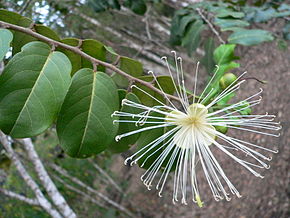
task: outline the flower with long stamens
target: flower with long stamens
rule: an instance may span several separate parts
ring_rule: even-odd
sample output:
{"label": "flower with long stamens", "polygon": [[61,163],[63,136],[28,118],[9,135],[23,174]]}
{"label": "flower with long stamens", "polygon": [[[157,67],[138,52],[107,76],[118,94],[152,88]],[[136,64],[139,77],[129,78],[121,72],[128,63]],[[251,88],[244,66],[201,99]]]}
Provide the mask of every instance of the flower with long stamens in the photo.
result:
{"label": "flower with long stamens", "polygon": [[[206,179],[215,200],[225,199],[230,200],[230,192],[238,197],[242,197],[238,191],[228,178],[216,158],[213,152],[213,147],[216,147],[248,170],[257,177],[264,177],[257,172],[257,169],[262,168],[268,169],[269,165],[266,162],[271,160],[271,157],[262,154],[261,151],[275,153],[278,151],[268,148],[227,135],[218,128],[223,127],[230,129],[252,132],[259,134],[278,137],[280,135],[273,132],[278,131],[281,127],[279,123],[273,121],[274,115],[265,114],[259,115],[242,115],[241,111],[254,106],[260,103],[262,90],[239,102],[216,109],[214,109],[219,101],[238,90],[241,84],[245,82],[242,78],[245,73],[238,77],[227,87],[216,96],[212,95],[214,90],[209,88],[218,71],[217,70],[200,96],[196,97],[196,87],[198,68],[197,64],[194,83],[193,98],[190,102],[186,91],[182,66],[182,59],[173,52],[175,57],[175,62],[176,72],[175,79],[166,57],[162,58],[167,66],[175,89],[176,94],[181,102],[174,102],[169,99],[158,82],[154,73],[150,71],[160,89],[163,93],[168,104],[164,103],[134,84],[134,88],[144,93],[156,101],[159,105],[151,107],[125,99],[121,103],[130,107],[136,108],[142,112],[135,114],[117,111],[112,116],[124,117],[126,119],[115,120],[115,122],[121,122],[134,123],[140,127],[139,129],[116,136],[116,140],[135,134],[160,128],[166,130],[162,135],[156,138],[124,161],[126,165],[129,161],[131,165],[141,161],[141,168],[149,158],[155,157],[154,159],[141,178],[144,184],[150,189],[153,184],[154,178],[160,197],[164,187],[165,183],[170,173],[174,174],[173,195],[173,203],[177,202],[181,197],[181,203],[186,204],[189,198],[201,207],[202,205],[201,197],[198,185],[198,180],[196,170],[199,164],[202,168]],[[233,153],[238,152],[246,155],[244,160]],[[253,161],[247,161],[250,157]],[[156,180],[158,172],[160,176]],[[187,190],[189,186],[191,191]]]}

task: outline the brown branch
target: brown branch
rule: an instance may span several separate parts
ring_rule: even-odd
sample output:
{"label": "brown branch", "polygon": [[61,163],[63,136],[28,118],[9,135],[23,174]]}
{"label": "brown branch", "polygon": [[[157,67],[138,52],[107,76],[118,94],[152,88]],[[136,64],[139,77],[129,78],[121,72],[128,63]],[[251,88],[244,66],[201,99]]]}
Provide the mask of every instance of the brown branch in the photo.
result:
{"label": "brown branch", "polygon": [[203,14],[200,8],[196,8],[196,10],[201,17],[208,25],[212,32],[216,35],[218,39],[222,44],[226,44],[224,40],[223,40],[218,32],[213,25]]}
{"label": "brown branch", "polygon": [[267,81],[258,79],[259,78],[253,77],[243,77],[239,79],[242,80],[255,80],[260,83],[265,84],[267,84]]}
{"label": "brown branch", "polygon": [[[125,77],[130,81],[134,81],[140,84],[145,86],[150,89],[162,95],[164,95],[161,90],[160,90],[149,83],[140,79],[134,77],[121,70],[115,66],[111,64],[97,59],[87,54],[79,49],[79,48],[65,44],[61,42],[54,40],[35,32],[27,28],[26,28],[12,24],[6,22],[0,21],[0,26],[4,28],[9,29],[15,30],[29,35],[40,40],[48,43],[48,44],[57,46],[71,51],[94,63],[101,65]],[[166,94],[168,98],[170,98],[177,101],[180,101],[178,97],[168,94]]]}

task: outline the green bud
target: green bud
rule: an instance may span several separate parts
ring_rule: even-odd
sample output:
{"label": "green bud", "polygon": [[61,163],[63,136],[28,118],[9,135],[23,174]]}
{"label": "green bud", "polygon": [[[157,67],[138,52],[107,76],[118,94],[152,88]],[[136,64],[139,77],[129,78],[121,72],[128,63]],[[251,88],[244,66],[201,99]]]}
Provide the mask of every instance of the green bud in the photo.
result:
{"label": "green bud", "polygon": [[219,82],[220,87],[223,89],[225,89],[233,83],[237,78],[235,74],[231,73],[227,73],[223,75]]}
{"label": "green bud", "polygon": [[224,126],[214,126],[217,131],[221,133],[226,134],[228,130],[228,127]]}

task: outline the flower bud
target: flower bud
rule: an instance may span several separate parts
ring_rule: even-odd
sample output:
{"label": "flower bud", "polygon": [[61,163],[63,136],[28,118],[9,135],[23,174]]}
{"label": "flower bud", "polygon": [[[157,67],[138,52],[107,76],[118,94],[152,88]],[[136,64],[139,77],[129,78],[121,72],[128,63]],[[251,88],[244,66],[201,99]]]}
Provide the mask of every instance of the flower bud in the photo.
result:
{"label": "flower bud", "polygon": [[219,82],[220,87],[224,90],[225,89],[233,83],[237,78],[235,74],[231,73],[227,73],[223,75]]}
{"label": "flower bud", "polygon": [[228,130],[228,127],[224,126],[214,126],[217,131],[221,133],[226,134]]}

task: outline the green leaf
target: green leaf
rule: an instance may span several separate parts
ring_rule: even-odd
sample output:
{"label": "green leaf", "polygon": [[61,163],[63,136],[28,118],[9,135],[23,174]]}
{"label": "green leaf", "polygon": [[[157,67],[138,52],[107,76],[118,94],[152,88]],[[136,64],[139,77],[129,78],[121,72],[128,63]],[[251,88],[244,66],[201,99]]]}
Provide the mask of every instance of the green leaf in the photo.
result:
{"label": "green leaf", "polygon": [[120,10],[120,5],[118,1],[119,0],[88,0],[88,3],[87,3],[89,7],[93,8],[94,11],[98,13],[99,12],[105,11],[109,9],[115,9]]}
{"label": "green leaf", "polygon": [[239,58],[234,55],[234,50],[236,45],[232,44],[223,44],[225,45],[221,45],[215,49],[214,54],[214,60],[215,62],[218,66],[219,67],[214,78],[211,83],[206,90],[205,93],[208,93],[213,87],[214,91],[204,100],[206,104],[212,97],[213,97],[217,94],[218,94],[220,90],[219,81],[224,74],[225,73],[232,69],[236,68],[240,66],[239,64],[233,61],[234,60]]}
{"label": "green leaf", "polygon": [[197,14],[191,13],[190,14],[183,16],[180,20],[180,24],[179,24],[177,32],[178,32],[178,35],[183,36],[186,30],[186,29],[191,22],[197,19],[199,19],[199,16]]}
{"label": "green leaf", "polygon": [[[88,39],[84,40],[80,40],[76,38],[65,38],[60,41],[64,43],[73,46],[79,46],[82,51],[91,56],[97,59],[104,61],[106,60],[106,50],[103,44],[100,42],[96,40]],[[88,60],[73,52],[62,48],[58,48],[58,50],[66,54],[70,60],[72,64],[72,75],[80,69],[83,68],[89,68],[93,69],[92,63]],[[97,70],[104,72],[105,71],[105,67],[100,65],[98,67],[97,65]]]}
{"label": "green leaf", "polygon": [[21,20],[22,16],[17,13],[2,9],[0,9],[0,20],[3,21],[13,24],[17,24],[20,18]]}
{"label": "green leaf", "polygon": [[[21,51],[22,46],[23,46],[28,43],[33,41],[37,41],[37,39],[27,34],[21,32],[15,31],[14,32],[14,38],[12,44],[13,48],[12,50],[12,54],[14,55],[19,52]],[[33,21],[31,19],[24,17],[20,17],[16,24],[23,27],[29,27]]]}
{"label": "green leaf", "polygon": [[[120,57],[120,69],[128,74],[133,76],[135,77],[139,77],[142,75],[143,71],[143,67],[141,63],[140,62],[130,58],[126,57]],[[128,79],[121,75],[117,73],[112,74],[112,78],[116,84],[120,87],[124,88],[128,87],[129,83]]]}
{"label": "green leaf", "polygon": [[51,53],[50,48],[47,44],[40,42],[32,42],[25,45],[19,53],[12,58],[5,68],[0,78],[0,127],[3,132],[16,138],[31,137],[39,134],[46,130],[53,122],[56,118],[70,83],[70,77],[71,65],[67,57],[63,54],[57,51]]}
{"label": "green leaf", "polygon": [[128,7],[129,8],[135,13],[140,15],[144,15],[147,9],[146,2],[145,4],[144,0],[127,0],[124,2],[124,6]]}
{"label": "green leaf", "polygon": [[285,25],[283,29],[283,35],[284,39],[289,40],[290,40],[290,23],[289,23]]}
{"label": "green leaf", "polygon": [[214,66],[215,68],[215,63],[213,57],[214,47],[215,49],[214,39],[210,37],[210,38],[207,39],[204,45],[205,54],[201,61],[201,63],[205,66],[208,73],[209,74],[211,75],[213,72]]}
{"label": "green leaf", "polygon": [[234,50],[236,45],[234,44],[223,44],[225,45],[221,45],[215,49],[214,54],[214,60],[216,64],[220,66],[220,65],[228,63],[239,58],[234,55]]}
{"label": "green leaf", "polygon": [[119,56],[118,55],[114,50],[112,47],[108,46],[104,46],[107,52],[108,52],[115,56]]}
{"label": "green leaf", "polygon": [[220,65],[219,64],[219,68],[213,80],[206,90],[205,93],[208,93],[213,87],[214,91],[204,100],[205,104],[207,104],[209,100],[217,94],[219,93],[220,89],[220,87],[219,82],[222,77],[224,74],[232,69],[237,68],[240,66],[239,64],[233,61],[228,63]]}
{"label": "green leaf", "polygon": [[188,27],[188,30],[186,34],[182,40],[182,46],[186,48],[189,55],[194,51],[195,51],[198,46],[200,42],[200,34],[201,32],[204,28],[203,22],[201,20],[197,20]]}
{"label": "green leaf", "polygon": [[275,18],[276,10],[272,8],[269,8],[265,10],[258,8],[257,9],[253,20],[255,21],[253,22],[265,22],[273,18],[274,16]]}
{"label": "green leaf", "polygon": [[114,111],[118,110],[118,94],[115,84],[109,76],[101,72],[95,72],[91,69],[81,69],[74,75],[70,86],[61,109],[57,123],[57,132],[61,146],[68,155],[72,157],[85,158],[104,151],[113,140],[118,129],[118,125],[113,123],[113,119],[111,115]]}
{"label": "green leaf", "polygon": [[[142,149],[147,145],[164,134],[165,130],[164,128],[155,128],[155,129],[144,131],[141,133],[139,138],[136,143],[137,145],[137,151],[141,150]],[[138,162],[138,165],[143,168],[148,169],[157,158],[162,152],[162,149],[159,149],[159,151],[155,151],[164,143],[160,143],[159,146],[152,149],[145,154],[143,156]],[[159,113],[153,112],[149,115],[151,116],[160,117],[165,117]],[[149,147],[140,152],[139,156],[149,149]],[[148,121],[161,121],[155,119],[149,118]],[[150,124],[149,124],[145,124],[144,127],[150,126]],[[144,163],[144,162],[147,157],[149,157],[148,158],[145,163]],[[142,162],[144,164],[142,167]],[[153,124],[151,124],[151,125],[155,125]],[[151,154],[154,153],[153,155]]]}
{"label": "green leaf", "polygon": [[37,33],[41,34],[42,35],[57,41],[58,41],[62,40],[60,38],[55,31],[54,31],[48,27],[41,24],[35,24],[33,27]]}
{"label": "green leaf", "polygon": [[[129,149],[129,145],[131,145],[135,143],[138,139],[139,138],[139,134],[133,134],[133,135],[122,138],[119,142],[113,141],[108,147],[111,152],[116,153],[120,153],[125,151]],[[123,134],[129,132],[139,129],[140,128],[134,124],[136,123],[126,123],[123,122],[119,123],[119,127],[117,135]],[[142,110],[124,105],[120,109],[120,111],[129,113],[133,114],[137,114],[141,112],[142,112]],[[124,97],[129,100],[140,104],[140,102],[136,95],[132,93],[129,93]],[[135,118],[135,119],[128,117],[120,117],[120,120],[127,120],[136,121],[140,118]],[[123,95],[123,91],[121,91],[121,95]]]}
{"label": "green leaf", "polygon": [[216,24],[214,25],[218,25],[221,29],[221,31],[224,31],[233,30],[233,28],[240,27],[244,27],[249,26],[249,23],[246,21],[241,20],[237,19],[224,19],[216,18],[214,23]]}
{"label": "green leaf", "polygon": [[[73,52],[66,49],[61,48],[57,48],[57,50],[58,50],[65,54],[69,59],[72,65],[72,71],[71,73],[72,75],[80,69],[81,69],[82,65],[81,56]],[[79,44],[79,39],[73,38],[64,38],[66,39],[62,39],[61,42],[66,44],[69,45],[74,46],[78,46]]]}
{"label": "green leaf", "polygon": [[179,12],[179,9],[175,14],[171,22],[170,34],[170,38],[169,41],[171,45],[180,45],[181,43],[181,39],[182,35],[180,34],[178,30],[179,30],[181,17],[179,16],[181,15],[177,15],[177,12]]}
{"label": "green leaf", "polygon": [[[83,40],[81,46],[81,50],[87,54],[99,60],[105,61],[106,59],[106,50],[103,44],[100,42],[96,40],[90,39],[85,39],[87,40]],[[92,63],[88,60],[82,57],[82,68],[89,68],[93,69]],[[97,68],[98,72],[99,71],[105,72],[105,67],[100,65]]]}
{"label": "green leaf", "polygon": [[119,111],[121,109],[122,105],[122,101],[125,97],[126,98],[127,93],[128,94],[126,90],[124,89],[118,89],[119,104]]}
{"label": "green leaf", "polygon": [[229,93],[229,94],[225,96],[220,100],[217,102],[217,105],[223,105],[227,104],[230,100],[231,99],[237,94],[233,93]]}
{"label": "green leaf", "polygon": [[249,104],[247,101],[243,101],[242,103],[243,103],[242,105],[235,108],[235,110],[242,110],[238,112],[241,114],[242,115],[250,115],[252,111],[252,110],[249,106],[248,108]]}
{"label": "green leaf", "polygon": [[[171,95],[174,93],[175,89],[174,85],[172,81],[171,77],[167,76],[158,76],[157,79],[164,92]],[[144,105],[151,106],[157,105],[161,104],[159,103],[143,92],[135,88],[132,89],[133,93],[136,94],[136,95]],[[158,100],[164,103],[165,103],[165,101],[164,96],[160,94],[153,91],[147,87],[146,87],[143,85],[137,83],[137,86],[149,94],[154,97]],[[154,81],[152,76],[143,76],[139,78],[141,79],[148,82]],[[157,85],[156,81],[152,83],[155,87],[159,89],[158,85]]]}
{"label": "green leaf", "polygon": [[[0,10],[0,20],[13,24],[24,27],[29,27],[33,29],[36,32],[47,37],[57,41],[61,41],[58,35],[51,29],[41,24],[36,24],[32,25],[34,23],[33,22],[30,18],[24,17],[16,13],[10,11],[4,10]],[[16,31],[12,31],[14,35],[12,45],[13,46],[13,50],[12,51],[13,55],[21,51],[22,46],[23,46],[28,43],[33,41],[37,41],[37,39],[27,34]]]}
{"label": "green leaf", "polygon": [[239,44],[248,46],[250,45],[254,45],[258,44],[262,42],[269,41],[273,40],[274,38],[271,34],[271,33],[265,30],[253,29],[249,30],[245,29],[243,30],[242,30],[232,33],[228,38],[229,43]]}
{"label": "green leaf", "polygon": [[10,44],[13,38],[13,34],[8,30],[4,29],[0,29],[0,62],[2,61],[6,54],[9,50],[10,46]]}
{"label": "green leaf", "polygon": [[242,12],[237,12],[227,9],[223,9],[225,8],[218,10],[216,16],[216,17],[220,18],[229,17],[238,18],[242,18],[246,15]]}

